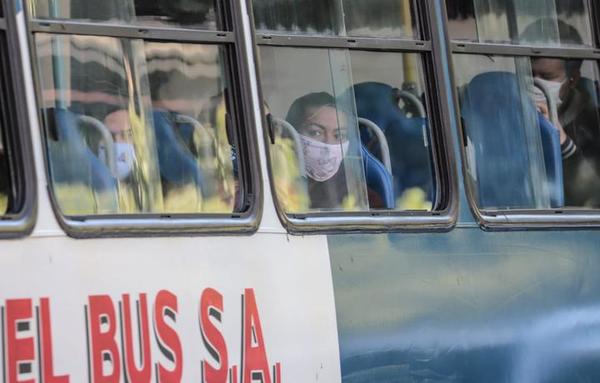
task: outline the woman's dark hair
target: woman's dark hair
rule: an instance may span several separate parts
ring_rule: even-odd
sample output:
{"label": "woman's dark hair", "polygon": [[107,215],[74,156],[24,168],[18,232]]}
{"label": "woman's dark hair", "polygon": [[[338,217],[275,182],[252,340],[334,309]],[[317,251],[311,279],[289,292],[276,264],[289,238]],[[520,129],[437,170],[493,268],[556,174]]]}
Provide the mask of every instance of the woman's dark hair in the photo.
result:
{"label": "woman's dark hair", "polygon": [[[584,44],[583,39],[575,27],[559,19],[551,18],[542,18],[527,26],[520,36],[520,40],[527,42],[536,42],[536,40],[544,39],[548,35],[548,31],[553,31],[556,27],[558,30],[558,34],[559,44],[562,46],[581,46]],[[565,60],[566,70],[568,76],[570,77],[581,68],[583,61],[581,60]]]}
{"label": "woman's dark hair", "polygon": [[307,112],[311,109],[317,109],[326,106],[330,106],[336,109],[336,99],[328,93],[324,92],[317,92],[313,93],[310,93],[295,100],[292,104],[287,114],[286,119],[296,130],[300,129],[306,118]]}

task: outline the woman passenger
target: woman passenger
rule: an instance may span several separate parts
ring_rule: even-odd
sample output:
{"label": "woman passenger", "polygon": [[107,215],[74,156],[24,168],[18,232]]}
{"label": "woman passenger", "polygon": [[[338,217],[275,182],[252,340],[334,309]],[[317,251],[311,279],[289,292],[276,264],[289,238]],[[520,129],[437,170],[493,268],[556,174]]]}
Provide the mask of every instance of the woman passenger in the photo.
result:
{"label": "woman passenger", "polygon": [[336,101],[334,97],[325,92],[308,94],[295,100],[288,112],[286,119],[299,133],[302,143],[311,209],[329,209],[340,207],[348,194],[345,169],[342,163],[349,148],[349,142],[347,136],[347,128],[348,119],[346,114],[336,108]]}

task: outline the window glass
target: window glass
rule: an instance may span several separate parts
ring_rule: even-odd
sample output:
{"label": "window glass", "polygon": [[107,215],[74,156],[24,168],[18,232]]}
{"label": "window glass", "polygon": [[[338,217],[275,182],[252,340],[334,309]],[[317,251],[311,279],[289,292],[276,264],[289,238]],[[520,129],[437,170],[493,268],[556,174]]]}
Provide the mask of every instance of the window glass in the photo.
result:
{"label": "window glass", "polygon": [[289,33],[299,33],[352,36],[410,38],[417,38],[418,34],[414,14],[413,0],[254,0],[253,3],[256,26],[259,31],[273,31]]}
{"label": "window glass", "polygon": [[448,0],[449,31],[452,39],[484,43],[506,43],[532,45],[565,47],[574,46],[593,46],[592,39],[589,4],[588,0]]}
{"label": "window glass", "polygon": [[38,0],[31,3],[33,17],[44,19],[72,19],[86,21],[107,21],[119,23],[134,23],[158,26],[177,26],[192,27],[204,29],[217,29],[217,24],[215,0],[158,0],[154,1],[136,0],[103,0],[99,1],[77,0]]}
{"label": "window glass", "polygon": [[[11,135],[12,131],[9,127],[13,126],[11,115],[7,109],[11,104],[7,99],[7,95],[13,94],[10,86],[6,80],[7,76],[10,71],[6,60],[0,60],[0,72],[5,76],[0,81],[0,215],[11,214],[17,213],[23,208],[24,198],[24,192],[22,183],[17,170],[13,161],[19,158],[18,152],[15,152],[11,143]],[[9,57],[5,54],[6,46],[6,42],[3,36],[0,35],[0,56]]]}
{"label": "window glass", "polygon": [[466,155],[469,179],[474,184],[479,206],[486,209],[600,208],[600,120],[598,110],[598,83],[600,79],[596,62],[589,61],[542,58],[486,56],[456,54],[454,58],[463,125],[466,135]]}
{"label": "window glass", "polygon": [[47,126],[49,163],[53,190],[59,206],[65,215],[164,213],[230,213],[238,210],[240,195],[234,138],[228,128],[227,83],[223,66],[224,48],[215,45],[145,42],[141,40],[91,36],[36,34],[35,39],[41,83],[42,106]]}
{"label": "window glass", "polygon": [[334,49],[319,49],[260,47],[263,92],[272,132],[271,160],[278,200],[286,213],[304,213],[326,211],[431,210],[435,195],[427,122],[427,112],[420,54],[380,53]]}

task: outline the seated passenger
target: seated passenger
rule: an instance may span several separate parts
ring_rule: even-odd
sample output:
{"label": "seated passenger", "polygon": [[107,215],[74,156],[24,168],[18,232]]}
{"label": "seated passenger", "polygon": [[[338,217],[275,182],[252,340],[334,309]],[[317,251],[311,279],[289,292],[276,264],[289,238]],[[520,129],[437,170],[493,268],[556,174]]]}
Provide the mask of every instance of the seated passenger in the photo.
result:
{"label": "seated passenger", "polygon": [[126,179],[131,173],[134,167],[136,159],[134,146],[130,141],[129,135],[131,132],[131,127],[129,121],[129,112],[125,109],[118,109],[106,115],[104,121],[105,125],[109,130],[113,136],[116,161],[116,169],[117,173],[115,176],[120,180]]}
{"label": "seated passenger", "polygon": [[[600,207],[600,122],[598,116],[597,84],[581,75],[582,61],[556,58],[533,58],[532,63],[533,76],[548,89],[550,100],[544,101],[544,97],[534,97],[539,111],[550,120],[548,102],[553,103],[558,113],[557,129],[559,129],[563,159],[565,194],[565,205],[569,207],[583,207],[596,208]],[[533,41],[535,36],[544,36],[543,30],[552,30],[552,25],[557,25],[561,45],[583,45],[583,40],[575,28],[560,20],[542,19],[528,26],[522,35]]]}
{"label": "seated passenger", "polygon": [[[311,209],[323,209],[340,208],[347,204],[351,194],[348,187],[346,166],[341,166],[351,146],[348,137],[348,127],[349,119],[347,113],[336,108],[336,101],[334,97],[324,92],[308,94],[294,101],[289,110],[286,119],[299,133],[303,148],[306,175]],[[382,200],[376,193],[368,188],[369,207],[374,208],[384,207]]]}
{"label": "seated passenger", "polygon": [[344,199],[348,194],[345,172],[345,168],[341,165],[349,146],[346,124],[347,120],[345,113],[337,111],[335,99],[331,95],[324,93],[312,93],[299,98],[290,107],[286,119],[300,134],[303,148],[306,174],[308,181],[308,190],[311,209],[335,208],[342,205]]}

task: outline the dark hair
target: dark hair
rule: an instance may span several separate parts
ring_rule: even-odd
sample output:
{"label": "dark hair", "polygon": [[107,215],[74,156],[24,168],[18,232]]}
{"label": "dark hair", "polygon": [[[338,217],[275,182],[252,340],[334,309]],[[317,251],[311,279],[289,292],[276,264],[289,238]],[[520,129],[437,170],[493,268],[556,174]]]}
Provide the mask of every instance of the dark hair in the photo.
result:
{"label": "dark hair", "polygon": [[[558,37],[560,45],[575,46],[580,46],[584,44],[583,40],[579,32],[571,25],[559,19],[549,18],[542,18],[527,26],[521,35],[520,40],[536,42],[535,40],[547,35],[548,31],[558,27]],[[565,60],[566,71],[568,76],[570,77],[581,68],[583,61],[581,60]]]}
{"label": "dark hair", "polygon": [[313,93],[310,93],[295,100],[292,104],[287,114],[286,119],[292,126],[298,130],[304,122],[307,112],[311,109],[317,109],[326,106],[330,106],[336,109],[336,99],[328,93],[324,92],[317,92]]}

